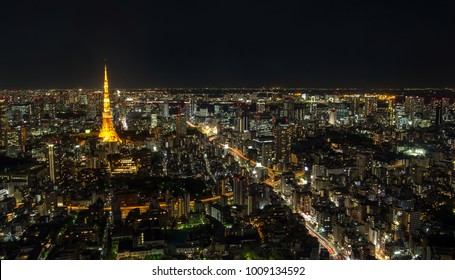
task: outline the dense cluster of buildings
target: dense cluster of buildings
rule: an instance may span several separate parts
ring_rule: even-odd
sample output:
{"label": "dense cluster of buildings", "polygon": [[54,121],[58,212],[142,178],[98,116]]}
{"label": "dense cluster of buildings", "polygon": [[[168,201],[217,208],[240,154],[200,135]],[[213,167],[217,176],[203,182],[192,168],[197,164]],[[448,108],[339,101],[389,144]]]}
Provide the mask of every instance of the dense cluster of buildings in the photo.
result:
{"label": "dense cluster of buildings", "polygon": [[106,70],[103,90],[0,90],[0,258],[8,259],[343,259],[455,259],[455,110],[452,90],[414,89],[370,91],[349,89],[167,89],[109,90]]}

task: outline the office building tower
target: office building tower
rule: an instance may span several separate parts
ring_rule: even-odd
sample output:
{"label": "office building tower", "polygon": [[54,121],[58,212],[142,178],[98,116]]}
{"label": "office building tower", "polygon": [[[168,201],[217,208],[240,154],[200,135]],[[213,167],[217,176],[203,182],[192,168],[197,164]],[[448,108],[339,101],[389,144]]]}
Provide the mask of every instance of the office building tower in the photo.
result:
{"label": "office building tower", "polygon": [[294,119],[295,102],[293,98],[289,97],[286,97],[283,103],[283,108],[281,113],[281,117],[287,118],[290,121],[288,122],[292,122]]}
{"label": "office building tower", "polygon": [[291,155],[291,143],[292,129],[292,125],[291,125],[287,123],[279,123],[276,128],[275,149],[275,159],[277,162],[286,164],[289,163]]}
{"label": "office building tower", "polygon": [[275,138],[272,136],[261,136],[254,139],[253,138],[254,147],[259,151],[258,154],[258,162],[260,162],[262,166],[268,166],[270,165],[270,161],[273,157],[273,152],[274,142]]}
{"label": "office building tower", "polygon": [[424,103],[424,98],[422,97],[410,96],[406,96],[405,101],[405,112],[406,116],[411,123],[411,125],[414,125],[417,117],[418,119],[418,114],[420,114],[423,112],[425,104]]}
{"label": "office building tower", "polygon": [[60,156],[59,149],[58,145],[50,144],[48,146],[48,160],[49,176],[52,183],[57,184],[60,182]]}
{"label": "office building tower", "polygon": [[7,129],[6,152],[6,156],[16,158],[21,151],[20,134],[20,130],[17,128],[9,128]]}
{"label": "office building tower", "polygon": [[437,106],[435,110],[436,110],[435,119],[435,125],[439,127],[440,126],[443,124],[443,111],[442,106]]}
{"label": "office building tower", "polygon": [[187,129],[186,118],[184,115],[178,114],[176,118],[176,133],[177,137],[183,137],[187,135]]}
{"label": "office building tower", "polygon": [[245,194],[247,183],[247,178],[243,176],[238,176],[238,175],[233,178],[233,190],[234,200],[234,204],[240,205],[244,205],[245,201]]}
{"label": "office building tower", "polygon": [[265,101],[263,99],[259,99],[256,104],[256,111],[257,113],[261,113],[265,112]]}
{"label": "office building tower", "polygon": [[21,152],[24,153],[26,152],[27,136],[27,129],[25,125],[22,125],[20,129],[20,140]]}
{"label": "office building tower", "polygon": [[161,116],[165,118],[169,118],[169,104],[167,103],[161,103],[159,106],[161,114]]}
{"label": "office building tower", "polygon": [[0,99],[0,151],[6,151],[8,134],[9,124],[9,122],[7,112],[7,103],[5,99]]}
{"label": "office building tower", "polygon": [[189,119],[193,116],[195,115],[197,108],[194,98],[188,98],[185,100],[184,107],[184,113],[186,118]]}
{"label": "office building tower", "polygon": [[237,104],[236,118],[237,116],[236,122],[237,120],[237,129],[239,133],[244,133],[244,132],[249,130],[249,104],[245,103],[238,103],[240,104]]}
{"label": "office building tower", "polygon": [[157,128],[158,122],[157,114],[152,113],[151,115],[150,128],[150,129],[154,129],[156,126]]}
{"label": "office building tower", "polygon": [[366,117],[370,116],[376,112],[377,110],[378,97],[376,96],[365,95],[364,112],[364,116]]}
{"label": "office building tower", "polygon": [[360,99],[358,95],[357,95],[350,97],[350,114],[354,116],[357,115],[359,115],[360,102],[359,98]]}
{"label": "office building tower", "polygon": [[336,121],[336,110],[337,109],[333,108],[329,110],[329,124],[334,125],[335,125]]}

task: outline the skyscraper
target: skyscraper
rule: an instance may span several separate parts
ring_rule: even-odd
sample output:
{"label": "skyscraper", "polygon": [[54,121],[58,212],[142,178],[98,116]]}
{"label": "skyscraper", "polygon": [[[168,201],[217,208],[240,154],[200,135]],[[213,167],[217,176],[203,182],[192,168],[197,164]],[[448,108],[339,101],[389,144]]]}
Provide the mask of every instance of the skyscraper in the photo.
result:
{"label": "skyscraper", "polygon": [[274,136],[261,136],[259,137],[258,137],[253,140],[254,146],[256,149],[260,151],[258,161],[259,159],[263,167],[264,166],[269,166],[270,161],[273,157]]}
{"label": "skyscraper", "polygon": [[161,114],[161,117],[168,118],[169,118],[169,103],[165,102],[166,103],[161,103],[159,106]]}
{"label": "skyscraper", "polygon": [[103,116],[102,127],[99,136],[103,142],[113,142],[122,143],[122,141],[116,132],[114,127],[111,110],[110,109],[110,101],[109,94],[108,85],[107,66],[105,64],[104,84],[103,97],[104,95],[103,102]]}
{"label": "skyscraper", "polygon": [[377,109],[378,97],[376,96],[367,95],[365,96],[364,113],[364,117],[370,116],[377,111]]}
{"label": "skyscraper", "polygon": [[435,108],[436,111],[435,123],[437,127],[441,126],[443,123],[443,111],[441,106],[439,106]]}
{"label": "skyscraper", "polygon": [[333,108],[329,110],[329,124],[334,125],[335,125],[336,121],[336,110],[337,109]]}
{"label": "skyscraper", "polygon": [[21,152],[24,153],[25,153],[26,149],[27,133],[27,129],[25,125],[22,125],[20,129],[20,140]]}
{"label": "skyscraper", "polygon": [[406,96],[405,99],[405,113],[408,119],[411,123],[413,126],[414,124],[418,114],[423,112],[425,106],[423,97],[411,96]]}
{"label": "skyscraper", "polygon": [[259,113],[263,113],[265,111],[266,105],[265,100],[263,99],[261,99],[257,101],[256,106],[256,112]]}
{"label": "skyscraper", "polygon": [[396,113],[395,112],[395,97],[393,97],[388,99],[388,108],[387,108],[389,115],[389,125],[392,126],[394,124],[395,120]]}
{"label": "skyscraper", "polygon": [[432,99],[431,104],[433,108],[435,111],[435,125],[439,127],[442,126],[447,118],[448,113],[450,106],[449,99],[447,98],[443,98],[441,99]]}
{"label": "skyscraper", "polygon": [[16,128],[7,128],[7,137],[6,144],[7,142],[6,149],[6,154],[8,157],[12,157],[16,158],[21,151],[20,138],[20,131]]}
{"label": "skyscraper", "polygon": [[2,150],[6,150],[7,142],[7,137],[9,125],[7,113],[7,104],[5,99],[0,99],[0,151]]}
{"label": "skyscraper", "polygon": [[48,163],[50,180],[55,184],[58,184],[60,180],[60,164],[59,151],[58,146],[57,146],[53,144],[49,144],[48,147]]}
{"label": "skyscraper", "polygon": [[192,97],[185,99],[185,105],[184,103],[185,109],[184,107],[185,112],[185,116],[188,120],[189,119],[193,116],[194,116],[196,110],[196,106],[194,98],[190,98]]}
{"label": "skyscraper", "polygon": [[237,125],[238,131],[239,133],[243,133],[248,130],[249,130],[249,104],[245,103],[240,103],[238,104],[237,105],[237,110],[236,114],[237,120]]}
{"label": "skyscraper", "polygon": [[359,96],[357,95],[355,95],[350,98],[350,111],[351,115],[358,115],[359,113],[360,102],[359,101]]}
{"label": "skyscraper", "polygon": [[243,176],[238,176],[238,175],[233,178],[233,188],[234,204],[240,205],[244,205],[245,195],[245,191],[247,183],[247,178]]}
{"label": "skyscraper", "polygon": [[286,97],[283,103],[283,108],[281,114],[282,117],[287,118],[292,122],[294,118],[295,103],[294,99],[290,97]]}
{"label": "skyscraper", "polygon": [[275,160],[278,162],[287,164],[290,160],[291,154],[291,142],[292,130],[292,126],[287,123],[279,123],[277,126],[276,130],[275,147]]}
{"label": "skyscraper", "polygon": [[182,137],[186,136],[187,132],[187,130],[186,117],[180,114],[178,114],[176,118],[176,134],[178,137]]}

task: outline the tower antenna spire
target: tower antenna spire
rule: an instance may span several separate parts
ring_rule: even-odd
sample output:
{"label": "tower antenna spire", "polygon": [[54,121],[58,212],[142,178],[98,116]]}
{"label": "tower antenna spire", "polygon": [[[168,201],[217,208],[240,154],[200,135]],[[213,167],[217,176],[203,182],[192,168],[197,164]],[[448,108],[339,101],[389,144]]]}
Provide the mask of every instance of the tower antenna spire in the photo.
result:
{"label": "tower antenna spire", "polygon": [[106,82],[108,81],[107,72],[107,60],[108,59],[104,58],[104,67],[105,65],[104,70],[104,81]]}

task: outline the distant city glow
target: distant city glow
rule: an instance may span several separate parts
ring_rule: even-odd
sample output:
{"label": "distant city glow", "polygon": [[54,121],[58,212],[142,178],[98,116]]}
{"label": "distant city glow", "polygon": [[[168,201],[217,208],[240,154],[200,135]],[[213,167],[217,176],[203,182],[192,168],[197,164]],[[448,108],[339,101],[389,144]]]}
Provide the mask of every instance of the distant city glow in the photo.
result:
{"label": "distant city glow", "polygon": [[0,103],[0,199],[4,225],[0,230],[2,241],[13,241],[13,246],[4,246],[1,257],[24,259],[218,259],[226,257],[237,259],[319,259],[342,260],[365,259],[389,260],[402,259],[437,259],[439,250],[450,253],[453,248],[438,242],[442,232],[448,239],[454,236],[446,223],[455,217],[453,179],[455,166],[453,132],[455,120],[453,100],[436,97],[448,93],[440,89],[421,97],[423,90],[378,90],[378,95],[369,90],[353,89],[130,89],[109,93],[106,66],[104,90],[4,90],[5,96]]}

